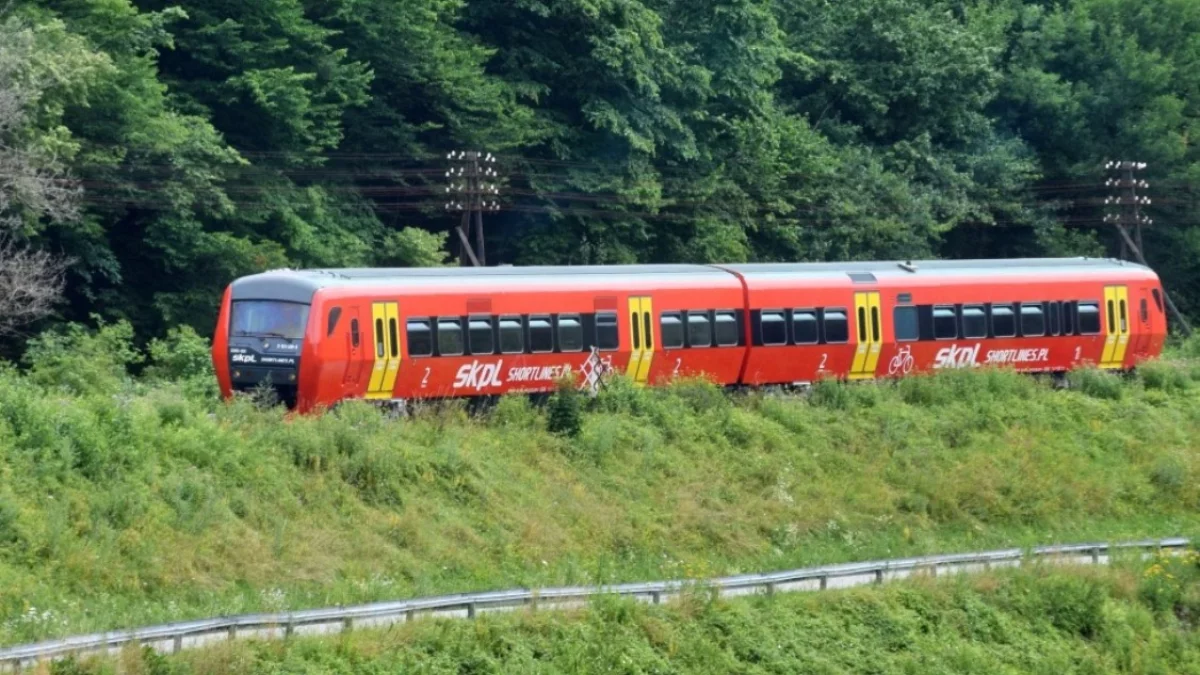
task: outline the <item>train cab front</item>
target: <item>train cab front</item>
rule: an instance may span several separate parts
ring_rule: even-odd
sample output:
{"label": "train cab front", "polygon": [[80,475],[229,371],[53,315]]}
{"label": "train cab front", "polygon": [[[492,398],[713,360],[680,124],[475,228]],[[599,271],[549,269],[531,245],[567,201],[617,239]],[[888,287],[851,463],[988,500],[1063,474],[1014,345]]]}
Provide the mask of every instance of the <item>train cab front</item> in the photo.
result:
{"label": "train cab front", "polygon": [[273,391],[278,400],[291,409],[296,408],[300,384],[300,369],[305,337],[311,306],[295,293],[261,293],[255,288],[239,288],[237,282],[227,291],[213,345],[213,358],[223,395],[227,397],[239,392]]}

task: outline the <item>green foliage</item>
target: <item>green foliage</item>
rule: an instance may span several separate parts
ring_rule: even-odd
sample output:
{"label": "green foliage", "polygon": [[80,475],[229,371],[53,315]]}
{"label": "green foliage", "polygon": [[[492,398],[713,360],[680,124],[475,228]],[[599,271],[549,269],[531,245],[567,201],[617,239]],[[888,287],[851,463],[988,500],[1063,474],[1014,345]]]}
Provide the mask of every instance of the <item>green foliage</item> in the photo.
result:
{"label": "green foliage", "polygon": [[[1194,554],[1185,561],[1164,560],[1149,568],[1140,593],[1130,592],[1143,568],[1012,571],[950,580],[909,582],[815,594],[795,593],[766,598],[718,600],[693,595],[659,607],[617,598],[600,598],[574,613],[484,615],[472,621],[423,622],[388,632],[367,630],[332,638],[299,638],[283,644],[251,641],[173,656],[154,656],[150,650],[122,657],[120,666],[143,673],[168,665],[173,673],[344,672],[545,672],[608,673],[619,663],[623,672],[768,673],[848,672],[945,674],[969,672],[1051,673],[1056,672],[1117,673],[1192,672],[1200,665],[1200,643],[1193,629],[1190,600],[1198,587]],[[97,673],[118,663],[113,659],[82,665],[77,672]],[[1187,573],[1171,581],[1170,592],[1158,593],[1148,583],[1162,584],[1170,570]]]}
{"label": "green foliage", "polygon": [[1070,386],[1089,396],[1102,399],[1119,400],[1124,394],[1119,375],[1095,368],[1082,368],[1069,373],[1068,378]]}
{"label": "green foliage", "polygon": [[[730,395],[706,380],[685,380],[661,389],[614,377],[595,396],[564,390],[544,409],[510,396],[478,416],[459,403],[420,406],[411,416],[391,420],[365,401],[351,401],[324,415],[295,417],[244,396],[228,404],[213,401],[210,375],[188,375],[204,363],[207,344],[184,328],[150,346],[145,379],[126,375],[145,359],[132,345],[128,323],[53,331],[33,341],[24,374],[13,367],[0,369],[0,551],[0,643],[207,615],[357,602],[477,589],[699,577],[845,561],[1062,541],[1135,538],[1185,532],[1200,526],[1193,437],[1200,431],[1198,387],[1148,388],[1137,379],[1117,383],[1119,399],[1060,389],[1008,371],[963,370],[899,382],[821,383],[808,396],[765,393]],[[1020,605],[1024,616],[1050,616],[1058,631],[1097,632],[1074,607],[1093,607],[1094,597],[1066,583],[1050,606]]]}

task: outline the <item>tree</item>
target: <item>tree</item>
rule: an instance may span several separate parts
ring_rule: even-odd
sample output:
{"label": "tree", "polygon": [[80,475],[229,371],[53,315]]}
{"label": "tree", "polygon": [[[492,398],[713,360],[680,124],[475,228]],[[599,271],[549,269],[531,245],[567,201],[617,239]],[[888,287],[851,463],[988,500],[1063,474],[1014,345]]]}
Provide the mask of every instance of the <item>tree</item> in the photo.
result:
{"label": "tree", "polygon": [[62,296],[69,259],[34,247],[29,241],[45,221],[63,223],[78,218],[81,187],[69,176],[64,155],[70,154],[70,145],[62,143],[61,129],[47,128],[38,113],[50,88],[72,88],[88,77],[89,72],[105,65],[105,60],[66,36],[61,24],[46,24],[35,27],[19,17],[9,16],[0,21],[0,336],[10,336],[51,314]]}

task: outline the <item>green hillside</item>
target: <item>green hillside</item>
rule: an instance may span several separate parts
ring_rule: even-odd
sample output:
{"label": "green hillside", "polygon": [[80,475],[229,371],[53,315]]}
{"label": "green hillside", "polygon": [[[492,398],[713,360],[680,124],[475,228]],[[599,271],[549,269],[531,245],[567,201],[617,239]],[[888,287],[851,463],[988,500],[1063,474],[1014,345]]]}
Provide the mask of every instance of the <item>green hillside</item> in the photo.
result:
{"label": "green hillside", "polygon": [[120,658],[79,668],[64,666],[59,672],[133,672],[181,675],[257,673],[550,673],[852,673],[945,675],[969,673],[1107,674],[1112,673],[1193,673],[1200,670],[1200,640],[1193,628],[1200,606],[1195,553],[1185,559],[1125,567],[1119,570],[1027,571],[948,581],[910,583],[819,594],[787,594],[769,598],[715,602],[702,594],[661,608],[605,599],[574,615],[485,615],[474,622],[424,621],[383,632],[365,631],[335,638],[294,640],[288,643],[236,643],[165,658],[128,649]]}
{"label": "green hillside", "polygon": [[[115,325],[94,334],[81,331],[48,336],[32,343],[27,372],[0,369],[0,643],[183,618],[519,586],[694,577],[882,557],[1061,541],[1189,534],[1200,526],[1197,437],[1200,432],[1200,366],[1188,359],[1149,365],[1131,382],[1092,372],[1078,373],[1073,391],[1055,391],[1031,378],[1003,372],[958,372],[892,384],[818,387],[809,398],[755,394],[731,397],[698,382],[665,390],[637,389],[618,381],[595,400],[559,396],[542,412],[516,397],[475,418],[456,405],[423,411],[414,419],[388,420],[364,404],[321,417],[292,418],[245,400],[226,406],[214,400],[210,375],[175,381],[172,374],[203,365],[206,346],[186,333],[152,346],[150,363],[139,381],[124,374],[139,355],[128,346],[128,326]],[[578,435],[548,432],[548,426],[569,430],[578,412]]]}

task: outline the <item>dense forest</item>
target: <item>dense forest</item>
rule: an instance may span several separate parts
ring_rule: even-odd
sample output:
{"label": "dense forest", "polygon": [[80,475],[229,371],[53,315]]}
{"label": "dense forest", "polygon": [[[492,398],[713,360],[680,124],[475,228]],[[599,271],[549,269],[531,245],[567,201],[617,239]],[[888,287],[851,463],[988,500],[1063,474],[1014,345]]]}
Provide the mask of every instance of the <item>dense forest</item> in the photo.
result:
{"label": "dense forest", "polygon": [[237,275],[283,266],[428,265],[449,262],[457,216],[444,211],[447,152],[477,150],[495,153],[503,210],[487,216],[489,264],[596,263],[1117,254],[1119,238],[1103,221],[1106,160],[1147,162],[1146,253],[1187,313],[1200,313],[1200,207],[1190,190],[1200,158],[1191,141],[1200,118],[1200,3],[1190,0],[472,0],[9,0],[0,5],[0,296],[8,305],[0,331],[28,331],[62,320],[128,320],[144,339],[183,323],[210,333],[220,290]]}

